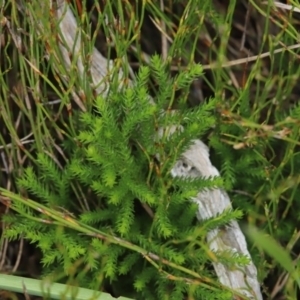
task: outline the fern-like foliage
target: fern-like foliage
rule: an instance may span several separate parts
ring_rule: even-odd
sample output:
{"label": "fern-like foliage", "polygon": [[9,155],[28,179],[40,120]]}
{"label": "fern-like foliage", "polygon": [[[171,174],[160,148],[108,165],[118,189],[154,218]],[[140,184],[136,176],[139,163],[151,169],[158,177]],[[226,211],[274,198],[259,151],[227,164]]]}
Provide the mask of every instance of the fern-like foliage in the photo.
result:
{"label": "fern-like foliage", "polygon": [[[225,225],[232,220],[241,216],[239,211],[226,212],[215,219],[207,220],[201,224],[196,220],[197,205],[189,200],[203,189],[212,188],[221,184],[220,179],[172,179],[170,172],[175,162],[194,139],[202,136],[215,122],[212,112],[216,105],[216,101],[212,100],[196,109],[184,109],[174,112],[170,111],[175,100],[176,90],[188,87],[194,79],[202,74],[200,65],[192,65],[173,79],[169,77],[164,64],[157,56],[153,56],[150,67],[142,67],[130,87],[112,89],[106,98],[100,96],[95,100],[93,112],[82,113],[78,125],[78,135],[71,141],[72,147],[68,163],[61,169],[45,154],[39,154],[36,160],[36,166],[28,169],[19,181],[19,186],[37,201],[58,212],[67,220],[76,220],[86,228],[94,228],[119,241],[127,242],[113,243],[99,235],[92,236],[84,235],[51,220],[51,215],[40,208],[40,213],[35,213],[25,205],[16,204],[16,209],[23,215],[18,217],[18,223],[12,224],[16,219],[7,219],[12,225],[6,233],[8,237],[13,238],[22,235],[39,246],[43,253],[43,264],[46,268],[45,275],[50,274],[56,278],[60,275],[75,278],[82,284],[91,288],[108,289],[116,295],[131,296],[136,299],[182,299],[187,295],[196,299],[232,299],[232,292],[220,289],[210,268],[210,257],[205,239],[208,230]],[[159,83],[159,88],[153,100],[149,98],[147,87],[150,76]],[[224,175],[229,187],[234,182],[234,173],[229,164],[224,166]],[[227,254],[218,254],[220,261],[230,264],[234,258]],[[144,255],[124,247],[127,243],[144,249]],[[245,264],[245,258],[238,257],[238,261]],[[175,132],[170,136],[170,127],[175,128]],[[179,126],[185,127],[183,132]]]}

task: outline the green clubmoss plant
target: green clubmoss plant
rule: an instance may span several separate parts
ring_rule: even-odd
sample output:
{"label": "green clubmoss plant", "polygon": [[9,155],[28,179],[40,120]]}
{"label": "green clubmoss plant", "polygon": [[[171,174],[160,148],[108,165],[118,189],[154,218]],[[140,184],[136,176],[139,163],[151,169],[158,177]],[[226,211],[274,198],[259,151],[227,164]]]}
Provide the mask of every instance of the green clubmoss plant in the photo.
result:
{"label": "green clubmoss plant", "polygon": [[[77,130],[78,134],[64,144],[65,153],[69,154],[67,163],[63,166],[44,153],[38,153],[34,166],[28,168],[18,182],[22,196],[1,193],[13,199],[11,206],[19,214],[7,216],[6,221],[9,226],[5,235],[10,238],[24,237],[38,246],[43,254],[44,276],[50,276],[54,280],[110,292],[115,296],[125,296],[137,299],[183,299],[188,296],[194,299],[231,299],[233,294],[229,289],[219,284],[211,266],[211,260],[216,258],[206,243],[206,233],[211,229],[228,224],[230,220],[242,217],[240,211],[226,211],[218,217],[199,223],[196,218],[197,205],[189,200],[201,190],[222,186],[222,180],[218,178],[200,179],[172,178],[170,172],[175,162],[195,138],[202,137],[216,122],[213,113],[218,101],[212,99],[193,109],[188,108],[175,97],[178,90],[187,89],[193,80],[202,74],[201,65],[193,64],[173,78],[169,78],[167,66],[158,56],[153,56],[150,67],[142,67],[131,85],[121,87],[113,84],[106,98],[99,96],[95,99],[93,111],[78,114]],[[224,254],[221,261],[230,265],[234,261],[244,266],[248,261],[247,257]],[[158,89],[151,101],[148,88],[150,80],[158,83]],[[170,126],[184,127],[184,131],[178,130],[169,136]],[[171,111],[175,102],[179,103],[180,110]]]}

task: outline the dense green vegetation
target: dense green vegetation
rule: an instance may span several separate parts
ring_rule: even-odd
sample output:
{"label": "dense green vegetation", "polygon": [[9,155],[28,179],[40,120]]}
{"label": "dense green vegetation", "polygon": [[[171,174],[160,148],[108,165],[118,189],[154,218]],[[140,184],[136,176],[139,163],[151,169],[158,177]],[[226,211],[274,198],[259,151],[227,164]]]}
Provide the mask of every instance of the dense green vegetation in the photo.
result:
{"label": "dense green vegetation", "polygon": [[[220,285],[212,267],[214,256],[207,246],[206,237],[208,231],[226,225],[235,218],[239,221],[249,240],[249,250],[256,265],[264,296],[271,299],[296,299],[299,288],[298,270],[299,236],[299,137],[300,107],[298,103],[300,70],[298,48],[299,13],[288,8],[281,9],[260,1],[218,1],[95,1],[74,1],[70,5],[80,30],[75,37],[80,40],[80,52],[68,48],[69,67],[58,43],[71,47],[62,37],[54,7],[41,6],[39,1],[5,1],[1,7],[0,52],[0,152],[1,156],[0,189],[2,228],[1,273],[16,272],[11,265],[16,263],[17,273],[30,277],[49,278],[54,282],[65,283],[136,299],[232,299],[233,291]],[[172,178],[170,172],[176,161],[195,139],[202,139],[209,147],[213,164],[220,170],[221,178],[200,179]],[[214,218],[199,222],[196,217],[197,205],[189,200],[200,191],[220,186],[229,193],[234,208]],[[108,74],[104,74],[100,85],[95,87],[90,67],[94,47],[115,63]],[[220,258],[225,263],[247,264],[247,257],[224,255]],[[23,246],[18,249],[22,263],[7,251],[20,239]],[[40,269],[34,272],[26,261],[30,254]],[[167,130],[173,126],[178,129],[171,136]],[[297,9],[300,5],[290,1]],[[82,61],[83,73],[78,62]]]}

